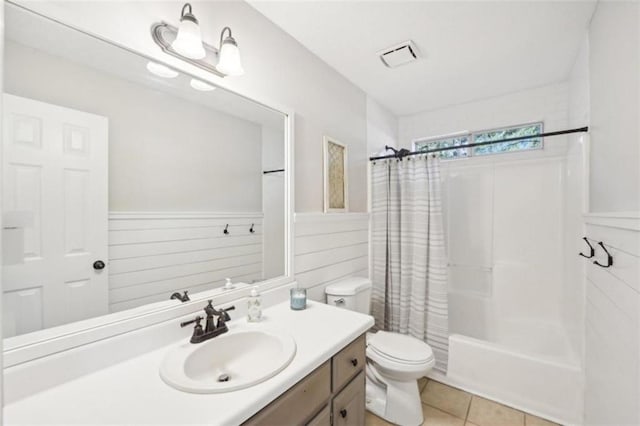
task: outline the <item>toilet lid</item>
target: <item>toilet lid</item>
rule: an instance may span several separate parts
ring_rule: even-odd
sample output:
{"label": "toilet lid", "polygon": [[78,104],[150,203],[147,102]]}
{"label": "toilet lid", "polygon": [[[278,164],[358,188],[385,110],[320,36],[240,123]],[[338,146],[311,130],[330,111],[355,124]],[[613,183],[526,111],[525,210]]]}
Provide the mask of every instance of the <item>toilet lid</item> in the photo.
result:
{"label": "toilet lid", "polygon": [[422,341],[411,336],[391,332],[379,331],[370,335],[367,343],[369,347],[381,356],[400,362],[407,363],[424,363],[433,360],[433,352],[429,345]]}

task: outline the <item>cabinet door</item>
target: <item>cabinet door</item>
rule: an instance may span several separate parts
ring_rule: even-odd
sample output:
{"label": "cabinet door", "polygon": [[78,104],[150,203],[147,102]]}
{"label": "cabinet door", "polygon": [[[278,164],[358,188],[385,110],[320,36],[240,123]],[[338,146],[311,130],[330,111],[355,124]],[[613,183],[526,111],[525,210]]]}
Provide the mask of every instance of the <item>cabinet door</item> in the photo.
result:
{"label": "cabinet door", "polygon": [[365,335],[364,334],[348,345],[340,352],[333,357],[332,362],[333,364],[332,389],[335,394],[356,375],[366,365],[366,353],[365,355],[366,346]]}
{"label": "cabinet door", "polygon": [[265,408],[247,421],[244,425],[258,426],[273,425],[303,425],[330,399],[330,362],[328,361],[294,386]]}
{"label": "cabinet door", "polygon": [[326,405],[306,426],[331,426],[331,414],[330,405]]}
{"label": "cabinet door", "polygon": [[356,425],[360,426],[364,425],[365,417],[365,376],[362,370],[339,394],[334,397],[333,402],[333,425],[336,426]]}

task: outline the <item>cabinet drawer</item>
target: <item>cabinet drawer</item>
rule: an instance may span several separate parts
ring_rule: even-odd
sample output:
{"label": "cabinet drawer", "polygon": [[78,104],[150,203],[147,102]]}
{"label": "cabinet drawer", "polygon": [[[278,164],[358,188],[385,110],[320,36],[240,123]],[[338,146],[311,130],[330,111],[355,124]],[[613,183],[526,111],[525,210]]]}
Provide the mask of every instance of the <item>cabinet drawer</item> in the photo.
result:
{"label": "cabinet drawer", "polygon": [[330,371],[330,362],[328,361],[313,372],[247,421],[244,425],[303,425],[327,402],[331,394],[330,383],[331,378]]}
{"label": "cabinet drawer", "polygon": [[365,373],[361,371],[339,394],[334,397],[332,406],[333,418],[333,426],[363,426],[365,421]]}
{"label": "cabinet drawer", "polygon": [[306,426],[331,426],[331,412],[330,405],[326,405]]}
{"label": "cabinet drawer", "polygon": [[332,361],[333,365],[332,374],[332,388],[333,392],[340,390],[353,377],[362,369],[365,367],[366,360],[365,349],[366,344],[365,335],[362,335],[333,357]]}

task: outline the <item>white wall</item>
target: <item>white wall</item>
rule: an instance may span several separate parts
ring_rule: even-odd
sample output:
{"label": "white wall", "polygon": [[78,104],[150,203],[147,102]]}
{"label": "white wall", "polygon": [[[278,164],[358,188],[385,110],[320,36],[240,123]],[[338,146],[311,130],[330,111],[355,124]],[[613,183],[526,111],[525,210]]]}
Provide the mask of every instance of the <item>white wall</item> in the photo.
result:
{"label": "white wall", "polygon": [[[412,140],[419,138],[448,134],[463,131],[474,131],[539,121],[544,121],[544,131],[565,130],[567,123],[567,102],[568,88],[566,82],[539,88],[518,92],[511,94],[448,107],[438,110],[424,112],[413,115],[401,117],[399,121],[399,137],[401,146],[410,149]],[[566,137],[555,137],[545,140],[545,151],[550,153],[557,152],[564,152],[566,148]]]}
{"label": "white wall", "polygon": [[[563,315],[569,334],[571,344],[575,353],[579,355],[582,365],[584,353],[583,347],[584,343],[584,258],[574,255],[580,252],[587,253],[585,243],[581,240],[585,233],[582,216],[588,209],[588,192],[589,134],[576,134],[569,137],[564,183],[565,187],[564,196],[564,240],[566,257],[564,262]],[[578,54],[569,78],[569,127],[580,127],[589,125],[589,47],[585,32],[585,39]]]}
{"label": "white wall", "polygon": [[[604,269],[586,260],[583,266],[586,270],[584,343],[585,401],[584,421],[587,425],[640,423],[640,285],[640,44],[640,5],[636,2],[612,2],[600,1],[594,14],[589,31],[588,114],[584,110],[584,102],[572,102],[572,115],[590,115],[590,169],[589,208],[591,213],[586,216],[586,234],[594,247],[601,240],[613,256],[613,267]],[[601,263],[606,261],[602,248],[597,248],[596,256]],[[578,98],[584,98],[584,82],[578,78],[581,94]]]}
{"label": "white wall", "polygon": [[193,103],[152,88],[128,81],[13,42],[8,42],[6,48],[5,90],[9,93],[104,116],[109,119],[109,207],[111,211],[187,211],[258,212],[262,211],[261,162],[261,127],[257,124]]}
{"label": "white wall", "polygon": [[620,2],[600,1],[594,14],[589,31],[590,49],[591,132],[590,197],[591,212],[609,212],[640,211],[640,103],[640,15],[638,2],[626,1]]}
{"label": "white wall", "polygon": [[[602,240],[615,260],[612,268],[604,269],[588,261],[586,263],[586,279],[585,396],[585,425],[636,425],[640,423],[640,331],[640,217],[624,218],[594,214],[587,217],[586,234],[594,246]],[[597,258],[601,263],[606,263],[604,252],[598,247]]]}
{"label": "white wall", "polygon": [[[109,220],[109,291],[108,296],[109,312],[120,311],[156,302],[168,300],[172,293],[187,290],[192,294],[223,286],[225,278],[248,283],[263,278],[263,226],[261,213],[196,213],[164,212],[148,214],[111,214]],[[252,223],[256,225],[254,234],[249,231]],[[227,224],[229,233],[223,234]]]}
{"label": "white wall", "polygon": [[[4,26],[5,28],[4,19],[4,7],[0,7],[0,93],[2,93],[4,88]],[[0,404],[4,405],[4,382],[3,375],[0,375]],[[3,316],[2,309],[2,291],[0,291],[0,330],[2,330],[2,320]],[[3,370],[3,357],[0,355],[0,370]],[[2,410],[0,410],[0,424],[3,424],[3,417]],[[0,134],[3,134],[3,123],[0,121]],[[2,204],[4,201],[0,196],[0,212],[2,209]],[[1,102],[0,103],[0,115],[1,117],[3,112]],[[3,350],[2,340],[0,338],[0,351]],[[2,285],[2,272],[0,274],[0,289]],[[2,162],[2,152],[0,152],[0,165]],[[1,244],[0,246],[0,256],[2,256]],[[0,262],[0,273],[2,267],[2,262]],[[0,218],[0,227],[2,224],[2,218]]]}
{"label": "white wall", "polygon": [[367,96],[367,152],[368,156],[372,156],[383,150],[385,145],[397,147],[398,141],[398,118],[371,98]]}
{"label": "white wall", "polygon": [[[243,1],[229,2],[193,2],[193,9],[201,23],[204,40],[217,45],[221,28],[230,26],[241,50],[246,75],[240,77],[224,79],[221,84],[252,97],[270,101],[294,109],[296,113],[295,175],[296,191],[296,212],[323,211],[322,158],[322,136],[327,134],[349,145],[349,203],[351,211],[366,211],[366,97],[364,93]],[[173,1],[166,2],[56,1],[39,2],[19,1],[25,6],[87,31],[192,72],[206,80],[221,81],[209,74],[163,54],[153,42],[149,33],[152,23],[163,20],[176,24],[183,2]]]}
{"label": "white wall", "polygon": [[334,281],[351,276],[368,277],[369,256],[368,237],[369,215],[364,213],[332,214],[318,214],[312,213],[302,214],[296,213],[295,218],[296,225],[295,232],[295,274],[299,286],[307,289],[307,295],[312,300],[325,302],[325,288]]}
{"label": "white wall", "polygon": [[[284,173],[279,172],[262,175],[263,201],[262,209],[263,213],[263,278],[271,278],[283,275],[285,262],[285,246],[284,242],[285,228],[285,190]],[[284,129],[276,129],[262,126],[262,163],[263,171],[276,170],[284,168]]]}

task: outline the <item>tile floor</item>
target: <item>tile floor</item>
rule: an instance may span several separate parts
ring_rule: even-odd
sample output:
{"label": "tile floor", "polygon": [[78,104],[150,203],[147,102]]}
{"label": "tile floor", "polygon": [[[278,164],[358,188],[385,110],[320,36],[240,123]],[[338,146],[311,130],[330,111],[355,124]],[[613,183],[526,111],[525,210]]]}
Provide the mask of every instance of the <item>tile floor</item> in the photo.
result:
{"label": "tile floor", "polygon": [[[498,403],[449,386],[433,380],[424,378],[419,381],[424,419],[423,426],[558,426],[557,424]],[[367,411],[365,426],[385,426],[390,424]]]}

